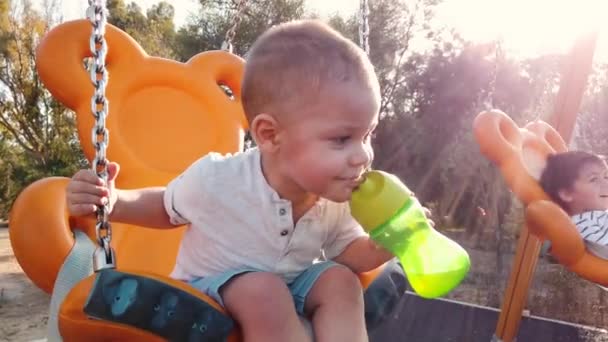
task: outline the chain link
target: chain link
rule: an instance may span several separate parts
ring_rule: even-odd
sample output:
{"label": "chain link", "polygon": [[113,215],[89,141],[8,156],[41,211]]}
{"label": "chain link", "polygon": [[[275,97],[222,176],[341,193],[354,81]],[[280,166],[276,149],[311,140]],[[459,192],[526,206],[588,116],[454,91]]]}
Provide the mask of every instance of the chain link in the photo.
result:
{"label": "chain link", "polygon": [[[105,39],[105,32],[108,14],[105,0],[88,0],[89,7],[86,12],[88,18],[92,25],[92,32],[90,38],[89,45],[92,56],[89,60],[89,68],[90,78],[95,90],[91,100],[91,111],[95,121],[91,137],[96,154],[92,162],[92,168],[107,185],[108,178],[106,150],[109,144],[109,135],[106,126],[106,121],[109,111],[109,103],[105,95],[106,87],[108,83],[108,72],[106,68],[106,58],[108,51],[108,46]],[[109,214],[108,204],[97,207],[97,223],[95,227],[97,242],[99,246],[95,255],[101,255],[106,258],[99,260],[94,260],[95,271],[106,268],[115,268],[114,253],[110,245],[112,236],[111,225],[108,218]]]}
{"label": "chain link", "polygon": [[499,37],[494,44],[494,63],[490,80],[488,87],[488,92],[484,101],[484,105],[486,109],[491,110],[495,108],[496,106],[495,100],[496,88],[500,66],[501,61],[502,63],[503,56],[502,41]]}
{"label": "chain link", "polygon": [[243,13],[246,6],[247,0],[237,0],[236,14],[235,15],[233,24],[226,33],[224,41],[222,44],[222,49],[231,53],[233,52],[233,42],[236,35],[236,31],[242,20]]}
{"label": "chain link", "polygon": [[360,0],[359,26],[359,39],[361,47],[367,55],[370,51],[369,40],[369,35],[370,31],[369,24],[369,16],[370,12],[368,0]]}
{"label": "chain link", "polygon": [[[360,46],[369,57],[370,50],[369,41],[369,35],[370,31],[369,24],[369,16],[370,12],[368,0],[360,0],[359,23],[359,40]],[[366,172],[371,171],[372,167],[371,162],[366,168]]]}

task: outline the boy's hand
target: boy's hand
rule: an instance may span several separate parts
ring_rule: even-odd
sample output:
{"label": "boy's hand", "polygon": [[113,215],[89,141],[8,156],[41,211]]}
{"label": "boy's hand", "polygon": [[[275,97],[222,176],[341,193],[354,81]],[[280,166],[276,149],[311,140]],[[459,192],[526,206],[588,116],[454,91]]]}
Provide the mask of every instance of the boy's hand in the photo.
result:
{"label": "boy's hand", "polygon": [[108,177],[108,184],[103,184],[102,178],[101,180],[92,169],[78,171],[72,178],[68,184],[66,192],[68,210],[71,216],[82,216],[89,215],[96,212],[97,206],[108,204],[109,213],[111,213],[117,200],[117,194],[115,190],[115,180],[120,168],[118,164],[112,162],[107,165]]}
{"label": "boy's hand", "polygon": [[427,220],[431,226],[432,227],[434,228],[435,226],[435,224],[433,220],[432,219],[432,215],[431,210],[423,206],[423,211],[427,219]]}

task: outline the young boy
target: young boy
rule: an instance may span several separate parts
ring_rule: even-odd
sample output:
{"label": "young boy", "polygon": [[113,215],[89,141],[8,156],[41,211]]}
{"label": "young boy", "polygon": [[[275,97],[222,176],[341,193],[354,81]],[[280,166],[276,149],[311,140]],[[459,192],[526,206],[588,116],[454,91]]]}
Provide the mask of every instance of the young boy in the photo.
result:
{"label": "young boy", "polygon": [[115,189],[113,181],[120,170],[117,164],[109,164],[109,181],[107,186],[90,170],[79,171],[68,185],[67,200],[71,215],[91,215],[96,205],[109,203],[112,221],[161,228],[189,224],[181,243],[172,277],[187,281],[222,304],[241,326],[246,341],[305,341],[309,338],[299,321],[298,314],[311,318],[316,341],[366,341],[362,289],[355,274],[375,269],[394,256],[375,245],[349,213],[348,200],[374,158],[369,136],[377,125],[380,99],[379,85],[372,66],[364,52],[354,44],[318,21],[297,21],[276,26],[261,36],[251,49],[247,62],[242,88],[243,105],[257,148],[233,155],[223,156],[213,153],[203,157],[165,187],[130,190]]}
{"label": "young boy", "polygon": [[540,183],[545,192],[571,216],[586,244],[589,251],[602,258],[608,258],[608,169],[604,160],[598,156],[590,153],[579,151],[570,151],[549,156],[546,166],[541,175]]}

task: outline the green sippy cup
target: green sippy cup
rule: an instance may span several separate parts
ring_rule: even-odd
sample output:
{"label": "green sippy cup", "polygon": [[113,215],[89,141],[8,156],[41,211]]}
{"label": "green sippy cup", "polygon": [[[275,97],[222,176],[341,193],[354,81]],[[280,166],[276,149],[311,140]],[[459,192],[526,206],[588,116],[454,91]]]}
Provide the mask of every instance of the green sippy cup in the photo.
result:
{"label": "green sippy cup", "polygon": [[425,298],[434,298],[446,295],[464,279],[470,267],[470,260],[467,252],[458,244],[440,233],[430,226],[421,205],[408,188],[395,176],[385,172],[375,170],[367,172],[365,181],[353,192],[350,202],[352,216],[357,220],[375,242],[394,254],[400,261],[410,284],[417,294]]}

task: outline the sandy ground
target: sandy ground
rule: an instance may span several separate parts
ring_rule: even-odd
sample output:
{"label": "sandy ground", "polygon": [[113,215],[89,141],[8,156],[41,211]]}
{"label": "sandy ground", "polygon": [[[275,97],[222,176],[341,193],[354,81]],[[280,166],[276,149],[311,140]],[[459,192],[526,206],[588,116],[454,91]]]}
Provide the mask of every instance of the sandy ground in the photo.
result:
{"label": "sandy ground", "polygon": [[46,333],[46,327],[48,316],[48,307],[50,300],[50,296],[39,289],[26,277],[13,255],[9,240],[8,228],[0,228],[0,341],[26,342],[44,338]]}

